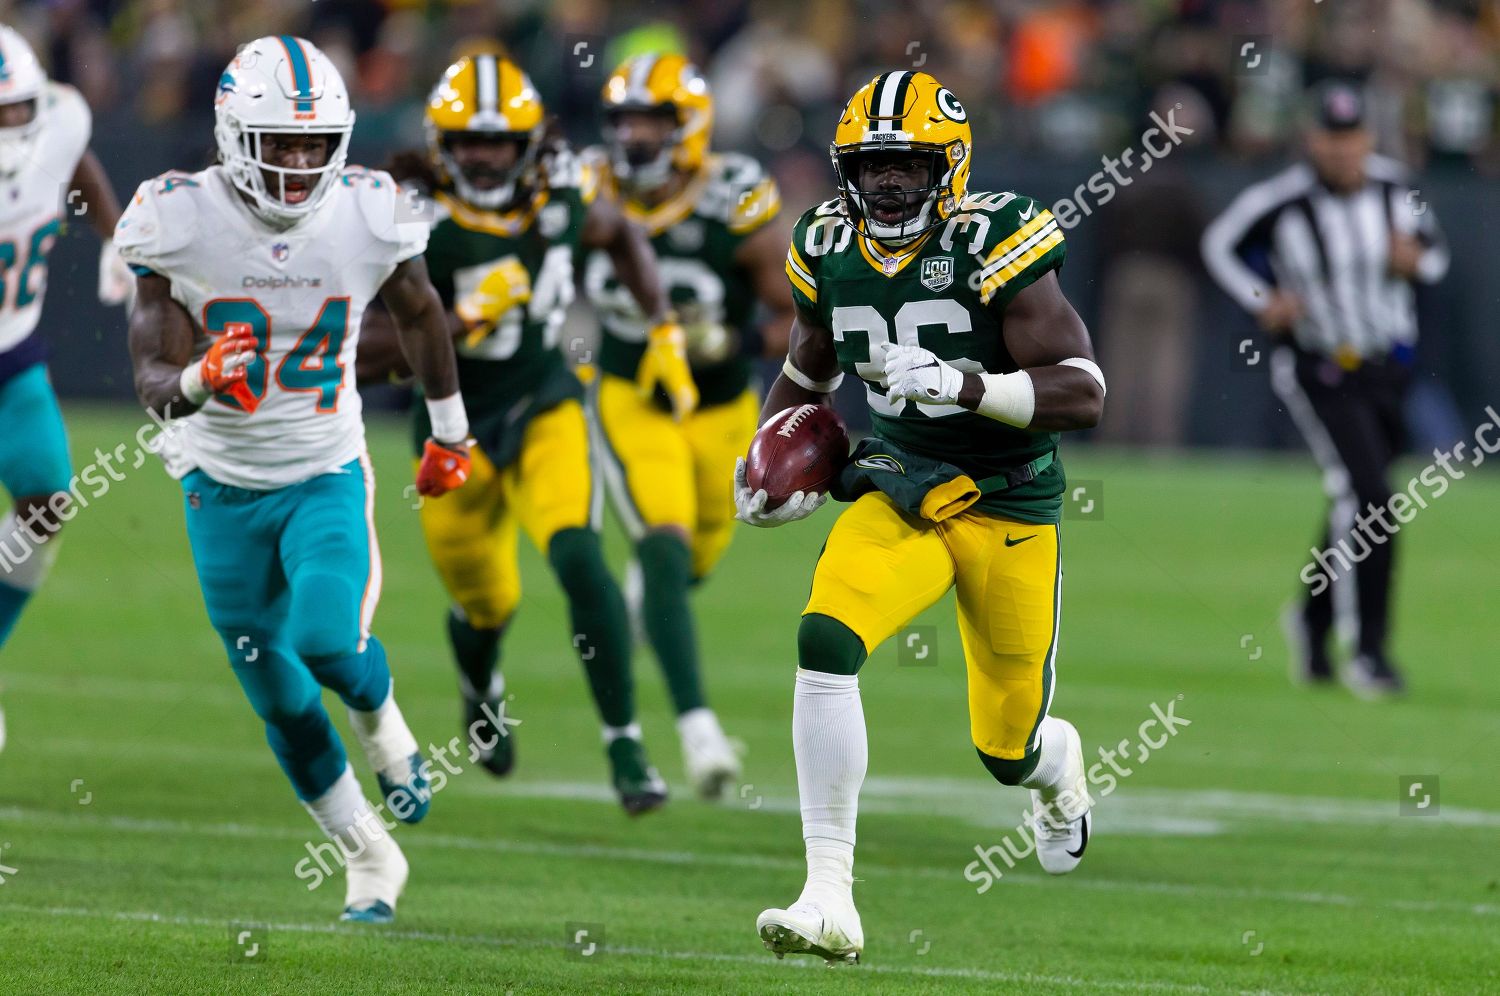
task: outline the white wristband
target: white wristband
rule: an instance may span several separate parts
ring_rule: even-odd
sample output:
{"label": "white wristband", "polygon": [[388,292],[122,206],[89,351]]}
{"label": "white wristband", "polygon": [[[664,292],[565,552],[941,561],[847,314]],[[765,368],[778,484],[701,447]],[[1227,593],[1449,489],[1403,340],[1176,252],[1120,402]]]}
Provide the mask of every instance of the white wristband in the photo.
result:
{"label": "white wristband", "polygon": [[818,381],[809,377],[793,365],[791,358],[787,356],[782,369],[785,376],[803,389],[817,393],[832,393],[836,391],[843,381],[844,373],[840,370],[830,379]]}
{"label": "white wristband", "polygon": [[1030,425],[1035,411],[1035,388],[1029,373],[1022,370],[1017,372],[1001,374],[985,373],[978,375],[984,387],[984,391],[976,409],[979,414],[1023,429]]}
{"label": "white wristband", "polygon": [[201,405],[209,399],[211,393],[202,380],[201,361],[190,364],[182,370],[179,380],[179,387],[182,398],[192,405]]}
{"label": "white wristband", "polygon": [[1102,370],[1094,361],[1084,358],[1069,358],[1059,361],[1058,366],[1070,366],[1083,370],[1091,375],[1099,385],[1103,393],[1108,394]]}
{"label": "white wristband", "polygon": [[426,405],[430,419],[433,438],[441,443],[458,443],[466,440],[469,433],[469,424],[461,395],[456,393],[441,399],[426,398]]}

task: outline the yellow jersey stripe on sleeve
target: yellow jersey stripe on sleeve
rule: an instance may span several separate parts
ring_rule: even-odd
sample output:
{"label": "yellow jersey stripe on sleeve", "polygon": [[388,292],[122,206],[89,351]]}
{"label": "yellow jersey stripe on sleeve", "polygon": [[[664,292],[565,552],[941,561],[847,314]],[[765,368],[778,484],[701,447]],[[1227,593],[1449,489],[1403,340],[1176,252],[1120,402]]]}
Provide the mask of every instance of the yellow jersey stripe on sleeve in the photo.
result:
{"label": "yellow jersey stripe on sleeve", "polygon": [[1007,238],[994,247],[986,258],[985,263],[987,267],[1024,243],[1027,239],[1049,223],[1055,221],[1054,217],[1049,210],[1043,209],[1040,213]]}
{"label": "yellow jersey stripe on sleeve", "polygon": [[810,302],[817,303],[817,293],[815,285],[810,276],[801,272],[789,254],[786,265],[786,272],[794,288],[802,293]]}
{"label": "yellow jersey stripe on sleeve", "polygon": [[982,283],[980,290],[981,301],[987,304],[992,296],[1008,282],[1027,270],[1030,266],[1052,249],[1064,241],[1060,230],[1048,234],[1009,263],[999,268]]}

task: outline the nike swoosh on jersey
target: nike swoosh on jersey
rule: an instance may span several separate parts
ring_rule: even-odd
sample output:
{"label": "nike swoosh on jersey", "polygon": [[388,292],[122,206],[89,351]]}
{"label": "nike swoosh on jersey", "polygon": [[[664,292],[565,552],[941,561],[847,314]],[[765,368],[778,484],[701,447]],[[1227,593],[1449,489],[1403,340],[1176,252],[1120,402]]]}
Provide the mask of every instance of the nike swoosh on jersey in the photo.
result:
{"label": "nike swoosh on jersey", "polygon": [[1008,533],[1004,541],[1004,546],[1011,547],[1017,545],[1035,537],[1038,534],[1032,534],[1016,539],[1012,539]]}
{"label": "nike swoosh on jersey", "polygon": [[1033,203],[1026,211],[1018,214],[1018,218],[1023,221],[1029,220],[1034,214],[1036,210],[1036,205]]}

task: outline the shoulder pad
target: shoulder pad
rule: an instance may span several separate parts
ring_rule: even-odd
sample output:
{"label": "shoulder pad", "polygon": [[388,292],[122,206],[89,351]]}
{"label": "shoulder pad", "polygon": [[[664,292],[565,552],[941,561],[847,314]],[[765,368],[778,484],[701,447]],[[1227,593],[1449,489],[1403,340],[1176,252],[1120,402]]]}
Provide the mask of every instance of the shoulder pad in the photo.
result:
{"label": "shoulder pad", "polygon": [[126,205],[117,224],[113,238],[114,244],[127,263],[153,270],[170,269],[173,256],[188,245],[194,238],[200,198],[207,178],[205,173],[191,174],[179,171],[171,171],[142,182]]}
{"label": "shoulder pad", "polygon": [[1061,225],[1046,206],[1032,198],[1012,192],[976,192],[965,196],[960,209],[941,230],[942,247],[973,254],[981,275],[980,290],[982,300],[987,302],[1009,286],[1011,295],[1050,270],[1062,264],[1064,235]]}
{"label": "shoulder pad", "polygon": [[732,234],[746,235],[765,224],[779,213],[781,202],[778,185],[754,158],[737,153],[719,153],[710,156],[706,165],[707,181],[696,206],[696,213],[726,225]]}
{"label": "shoulder pad", "polygon": [[817,205],[803,217],[816,216],[820,217],[833,215],[846,216],[846,208],[842,197],[835,197]]}
{"label": "shoulder pad", "polygon": [[337,181],[355,198],[368,228],[380,241],[389,245],[398,262],[420,253],[425,249],[427,238],[435,213],[435,202],[416,186],[402,187],[386,171],[351,165],[344,170]]}

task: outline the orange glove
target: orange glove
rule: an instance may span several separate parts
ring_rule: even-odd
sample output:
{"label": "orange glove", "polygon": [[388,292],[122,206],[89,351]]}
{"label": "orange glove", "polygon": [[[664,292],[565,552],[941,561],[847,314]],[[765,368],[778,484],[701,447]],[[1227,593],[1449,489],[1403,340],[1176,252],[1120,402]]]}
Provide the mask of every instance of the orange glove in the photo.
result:
{"label": "orange glove", "polygon": [[251,391],[247,383],[248,366],[255,357],[258,343],[252,327],[248,323],[232,322],[226,324],[224,334],[215,340],[197,365],[185,368],[181,377],[180,386],[183,397],[193,404],[201,405],[214,394],[227,393],[236,399],[247,413],[255,411],[260,401]]}
{"label": "orange glove", "polygon": [[416,486],[419,494],[426,497],[439,497],[461,486],[469,477],[471,466],[467,443],[443,444],[430,437],[425,444],[422,459],[417,473]]}

